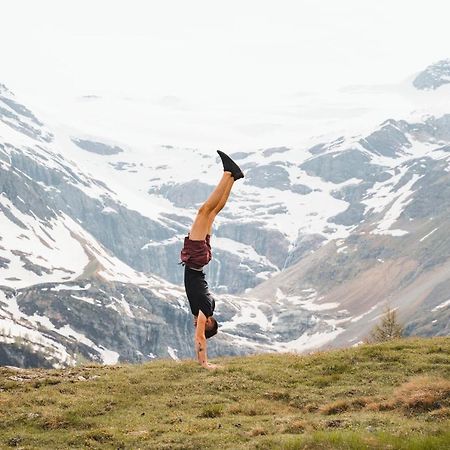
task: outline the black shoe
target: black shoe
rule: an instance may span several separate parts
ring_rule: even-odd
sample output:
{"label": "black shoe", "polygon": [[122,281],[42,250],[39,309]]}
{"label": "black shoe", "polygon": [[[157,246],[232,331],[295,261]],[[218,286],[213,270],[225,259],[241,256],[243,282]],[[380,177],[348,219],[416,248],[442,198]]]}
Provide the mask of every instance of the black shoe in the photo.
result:
{"label": "black shoe", "polygon": [[232,172],[231,173],[235,181],[239,179],[244,178],[244,175],[239,166],[227,155],[218,149],[217,152],[222,160],[224,171]]}

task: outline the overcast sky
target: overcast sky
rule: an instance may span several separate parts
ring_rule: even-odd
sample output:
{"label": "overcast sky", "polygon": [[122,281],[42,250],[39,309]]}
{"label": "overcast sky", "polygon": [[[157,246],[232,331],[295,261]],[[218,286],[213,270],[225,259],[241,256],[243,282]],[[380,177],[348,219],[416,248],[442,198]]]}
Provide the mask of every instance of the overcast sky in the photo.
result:
{"label": "overcast sky", "polygon": [[233,107],[245,114],[246,108],[258,108],[259,104],[271,103],[272,99],[324,91],[349,85],[394,83],[402,80],[433,62],[450,56],[450,2],[443,0],[363,0],[276,0],[229,0],[225,1],[205,0],[121,0],[5,0],[2,4],[0,79],[18,94],[29,96],[61,109],[61,97],[111,93],[151,99],[170,106],[186,100]]}

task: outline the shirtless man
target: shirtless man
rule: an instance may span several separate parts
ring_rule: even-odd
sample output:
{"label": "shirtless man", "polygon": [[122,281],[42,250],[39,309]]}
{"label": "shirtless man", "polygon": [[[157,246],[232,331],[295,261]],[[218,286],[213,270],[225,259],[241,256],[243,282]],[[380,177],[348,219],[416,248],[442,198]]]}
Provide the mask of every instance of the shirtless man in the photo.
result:
{"label": "shirtless man", "polygon": [[225,205],[235,181],[244,177],[240,168],[230,157],[221,151],[217,151],[223,163],[224,173],[219,183],[199,210],[189,233],[184,240],[184,245],[181,254],[181,261],[185,268],[184,281],[186,293],[194,319],[195,331],[195,349],[198,360],[202,367],[209,369],[217,369],[216,365],[207,362],[206,339],[217,334],[218,325],[213,315],[215,304],[214,298],[210,294],[203,270],[204,266],[208,264],[212,257],[210,242],[212,227],[215,218]]}

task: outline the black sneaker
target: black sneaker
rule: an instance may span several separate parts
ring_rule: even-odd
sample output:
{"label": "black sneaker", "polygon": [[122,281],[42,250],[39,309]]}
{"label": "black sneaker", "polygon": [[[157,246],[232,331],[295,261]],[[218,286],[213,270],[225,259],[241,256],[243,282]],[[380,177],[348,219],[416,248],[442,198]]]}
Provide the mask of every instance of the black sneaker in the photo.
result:
{"label": "black sneaker", "polygon": [[222,160],[224,171],[228,171],[231,172],[233,177],[235,181],[239,179],[244,178],[244,175],[240,168],[228,155],[223,152],[219,150],[217,150],[217,152]]}

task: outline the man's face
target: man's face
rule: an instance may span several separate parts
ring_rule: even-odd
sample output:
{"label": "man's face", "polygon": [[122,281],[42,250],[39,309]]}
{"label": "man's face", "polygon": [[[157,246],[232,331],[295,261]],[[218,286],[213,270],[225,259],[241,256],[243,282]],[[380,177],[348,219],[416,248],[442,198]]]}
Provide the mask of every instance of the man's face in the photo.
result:
{"label": "man's face", "polygon": [[214,327],[214,320],[213,322],[212,317],[208,317],[206,321],[206,324],[205,329],[208,330],[208,331],[213,329]]}
{"label": "man's face", "polygon": [[[212,317],[208,317],[206,321],[205,328],[206,330],[210,330],[213,329],[214,325],[214,320],[213,322]],[[197,317],[194,317],[194,327],[198,326],[197,325]]]}

